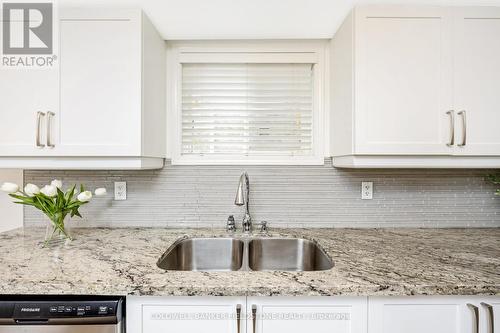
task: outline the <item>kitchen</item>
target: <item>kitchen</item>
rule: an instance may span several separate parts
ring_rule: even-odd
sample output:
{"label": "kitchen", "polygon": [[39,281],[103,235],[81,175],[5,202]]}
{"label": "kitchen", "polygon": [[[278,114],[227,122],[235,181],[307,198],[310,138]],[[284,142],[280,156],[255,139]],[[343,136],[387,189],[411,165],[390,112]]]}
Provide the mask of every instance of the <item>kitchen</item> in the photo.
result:
{"label": "kitchen", "polygon": [[[499,82],[500,66],[500,2],[385,1],[252,1],[108,1],[60,0],[29,3],[2,1],[2,57],[13,60],[0,65],[0,185],[0,210],[5,221],[0,220],[0,332],[235,332],[242,333],[293,332],[412,333],[494,333],[500,326],[500,198],[495,194],[500,186]],[[26,65],[30,57],[54,60]]]}

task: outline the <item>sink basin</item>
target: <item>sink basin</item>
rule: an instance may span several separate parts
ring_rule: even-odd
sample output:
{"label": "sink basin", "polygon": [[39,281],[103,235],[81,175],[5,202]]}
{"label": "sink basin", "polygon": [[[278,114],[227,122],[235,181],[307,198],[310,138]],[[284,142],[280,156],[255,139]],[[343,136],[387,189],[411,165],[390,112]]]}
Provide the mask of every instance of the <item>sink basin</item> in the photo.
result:
{"label": "sink basin", "polygon": [[259,271],[266,270],[295,271],[314,271],[327,270],[333,268],[333,263],[324,251],[318,246],[316,242],[304,239],[269,238],[253,239],[249,243],[248,250],[249,258],[248,263],[251,270]]}
{"label": "sink basin", "polygon": [[158,267],[166,270],[189,271],[246,271],[250,270],[257,271],[314,271],[327,270],[333,268],[333,262],[316,242],[304,239],[292,238],[246,238],[182,238],[174,243],[157,262]]}
{"label": "sink basin", "polygon": [[182,239],[174,243],[160,259],[157,264],[160,268],[167,270],[194,271],[235,271],[240,269],[242,265],[244,242],[231,238],[189,238]]}

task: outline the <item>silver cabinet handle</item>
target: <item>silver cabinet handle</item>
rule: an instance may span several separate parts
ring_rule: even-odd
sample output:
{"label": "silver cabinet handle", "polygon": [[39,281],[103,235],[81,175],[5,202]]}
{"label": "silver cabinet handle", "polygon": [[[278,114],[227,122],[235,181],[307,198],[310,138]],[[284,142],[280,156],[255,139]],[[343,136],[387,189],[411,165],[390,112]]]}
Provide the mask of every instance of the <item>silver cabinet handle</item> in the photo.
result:
{"label": "silver cabinet handle", "polygon": [[48,110],[47,114],[47,118],[46,137],[46,143],[47,147],[52,148],[56,147],[55,146],[52,142],[51,144],[51,129],[52,117],[56,114]]}
{"label": "silver cabinet handle", "polygon": [[257,307],[256,305],[252,305],[252,319],[253,333],[256,333],[256,327],[257,311]]}
{"label": "silver cabinet handle", "polygon": [[490,333],[494,333],[495,332],[494,327],[494,310],[492,305],[482,302],[481,304],[482,306],[487,308],[489,315],[490,329]]}
{"label": "silver cabinet handle", "polygon": [[45,147],[45,145],[41,143],[41,136],[40,138],[41,132],[41,123],[42,117],[45,117],[45,113],[38,111],[37,114],[36,127],[36,131],[35,135],[36,139],[36,147],[41,148]]}
{"label": "silver cabinet handle", "polygon": [[454,116],[454,110],[450,110],[445,113],[448,114],[450,118],[450,134],[449,141],[447,144],[449,147],[454,145],[455,134],[454,132],[455,124],[454,126],[455,121]]}
{"label": "silver cabinet handle", "polygon": [[461,147],[465,146],[467,141],[466,136],[467,132],[466,123],[466,111],[464,110],[461,111],[456,114],[459,115],[460,115],[462,120],[462,143],[461,143],[457,145]]}
{"label": "silver cabinet handle", "polygon": [[472,304],[468,303],[467,306],[467,307],[473,311],[475,323],[474,324],[474,333],[479,333],[479,311],[478,307]]}
{"label": "silver cabinet handle", "polygon": [[241,304],[238,304],[236,307],[236,315],[237,329],[237,333],[240,333],[241,319]]}

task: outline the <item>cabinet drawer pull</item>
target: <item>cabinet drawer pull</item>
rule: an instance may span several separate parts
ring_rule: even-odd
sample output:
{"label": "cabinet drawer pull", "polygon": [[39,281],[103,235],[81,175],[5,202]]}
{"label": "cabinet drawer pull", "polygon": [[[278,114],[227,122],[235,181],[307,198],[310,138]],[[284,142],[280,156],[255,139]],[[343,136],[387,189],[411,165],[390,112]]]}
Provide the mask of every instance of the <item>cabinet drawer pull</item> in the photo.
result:
{"label": "cabinet drawer pull", "polygon": [[41,143],[41,136],[40,138],[41,132],[41,125],[42,117],[45,117],[45,113],[38,111],[37,114],[36,127],[36,131],[35,135],[36,139],[36,147],[41,148],[45,147],[45,145]]}
{"label": "cabinet drawer pull", "polygon": [[240,333],[241,319],[241,304],[238,304],[236,307],[236,315],[237,329],[237,333]]}
{"label": "cabinet drawer pull", "polygon": [[450,119],[450,134],[449,141],[447,144],[449,147],[454,145],[455,134],[454,131],[455,126],[454,125],[455,122],[454,115],[455,117],[454,110],[450,110],[445,113],[448,114]]}
{"label": "cabinet drawer pull", "polygon": [[494,310],[492,305],[482,302],[481,304],[482,306],[487,308],[489,316],[490,330],[490,331],[488,332],[493,333],[495,332],[494,327]]}
{"label": "cabinet drawer pull", "polygon": [[466,125],[467,121],[466,120],[466,111],[464,110],[461,111],[456,114],[459,115],[460,115],[462,120],[462,143],[461,143],[457,145],[461,147],[466,146],[467,140],[466,136],[467,134],[467,130]]}
{"label": "cabinet drawer pull", "polygon": [[253,333],[256,333],[256,327],[257,311],[257,307],[256,305],[252,305],[252,319]]}
{"label": "cabinet drawer pull", "polygon": [[47,147],[52,148],[56,147],[55,146],[55,145],[51,143],[51,137],[52,133],[51,128],[52,117],[56,114],[50,111],[48,112],[47,113],[47,123],[46,132],[47,130],[46,137],[46,141]]}
{"label": "cabinet drawer pull", "polygon": [[473,311],[474,317],[474,329],[473,333],[479,333],[479,311],[478,307],[472,304],[468,303],[467,306],[467,307]]}

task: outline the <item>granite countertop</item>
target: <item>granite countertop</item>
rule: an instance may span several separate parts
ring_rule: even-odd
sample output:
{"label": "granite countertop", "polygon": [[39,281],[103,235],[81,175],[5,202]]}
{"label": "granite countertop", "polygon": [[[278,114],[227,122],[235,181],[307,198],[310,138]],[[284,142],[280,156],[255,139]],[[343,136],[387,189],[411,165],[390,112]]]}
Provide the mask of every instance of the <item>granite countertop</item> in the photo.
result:
{"label": "granite countertop", "polygon": [[187,235],[195,237],[226,236],[225,231],[208,229],[185,229],[121,228],[77,229],[73,231],[76,238],[69,246],[56,248],[40,248],[39,244],[44,234],[43,230],[26,228],[0,234],[0,294],[61,294],[154,295],[225,295],[229,296],[316,295],[500,295],[500,229],[289,229],[271,230],[271,236],[290,237],[300,237],[317,240],[334,261],[335,265],[332,270],[315,272],[182,272],[160,270],[156,265],[158,258],[177,238]]}

